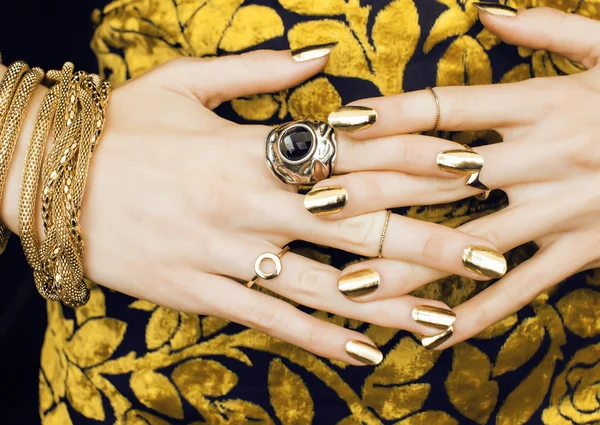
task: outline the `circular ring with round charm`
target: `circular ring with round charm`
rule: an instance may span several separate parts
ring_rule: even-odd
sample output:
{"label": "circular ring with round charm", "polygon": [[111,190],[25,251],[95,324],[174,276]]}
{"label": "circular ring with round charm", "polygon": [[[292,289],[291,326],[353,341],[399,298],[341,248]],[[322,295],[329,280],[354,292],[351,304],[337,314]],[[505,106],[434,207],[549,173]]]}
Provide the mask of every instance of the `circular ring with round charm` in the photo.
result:
{"label": "circular ring with round charm", "polygon": [[301,120],[283,124],[273,129],[266,138],[266,157],[269,168],[278,179],[287,184],[296,185],[311,186],[322,180],[328,178],[332,175],[337,155],[337,142],[335,130],[327,122],[311,120]]}
{"label": "circular ring with round charm", "polygon": [[[247,282],[246,286],[250,288],[257,282],[259,278],[265,280],[270,280],[278,277],[282,270],[281,257],[290,250],[289,246],[285,246],[278,254],[274,254],[269,252],[261,254],[256,260],[254,267],[255,271],[255,275],[251,280]],[[274,265],[274,270],[270,272],[265,272],[262,268],[262,263],[266,260],[271,260]]]}

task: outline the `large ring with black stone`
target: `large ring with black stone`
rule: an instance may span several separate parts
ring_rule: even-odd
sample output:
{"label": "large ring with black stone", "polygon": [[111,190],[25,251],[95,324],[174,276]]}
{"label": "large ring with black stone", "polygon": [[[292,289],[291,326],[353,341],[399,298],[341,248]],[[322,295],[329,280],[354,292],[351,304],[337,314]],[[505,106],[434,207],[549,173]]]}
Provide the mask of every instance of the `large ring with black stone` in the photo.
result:
{"label": "large ring with black stone", "polygon": [[328,178],[332,175],[337,155],[337,143],[335,130],[326,122],[311,120],[301,120],[283,124],[273,129],[266,138],[266,157],[269,168],[278,179],[287,184],[302,186],[311,186],[322,180]]}

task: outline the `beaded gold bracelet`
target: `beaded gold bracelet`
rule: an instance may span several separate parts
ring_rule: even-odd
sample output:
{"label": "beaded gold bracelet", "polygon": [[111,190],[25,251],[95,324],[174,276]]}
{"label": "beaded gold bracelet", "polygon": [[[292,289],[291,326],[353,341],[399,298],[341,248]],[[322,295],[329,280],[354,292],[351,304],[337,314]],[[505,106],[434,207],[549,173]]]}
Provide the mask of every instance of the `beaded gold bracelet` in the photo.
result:
{"label": "beaded gold bracelet", "polygon": [[[73,73],[73,64],[67,62],[61,71],[49,71],[47,77],[50,87],[37,114],[23,169],[19,202],[19,230],[25,255],[34,272],[34,281],[39,292],[45,299],[58,300],[71,307],[81,306],[88,301],[90,293],[83,277],[83,258],[84,246],[80,223],[81,208],[92,155],[104,128],[106,108],[111,89],[109,83],[101,80],[99,76],[82,72]],[[43,71],[36,68],[30,71],[25,63],[17,62],[9,67],[0,84],[0,198],[2,192],[8,168],[29,100],[34,89],[44,76]],[[43,240],[39,244],[35,224],[35,214],[38,189],[41,183],[42,192],[42,222],[44,226]],[[6,228],[0,224],[0,248],[8,233]],[[44,159],[45,146],[51,131],[53,135],[51,147]]]}

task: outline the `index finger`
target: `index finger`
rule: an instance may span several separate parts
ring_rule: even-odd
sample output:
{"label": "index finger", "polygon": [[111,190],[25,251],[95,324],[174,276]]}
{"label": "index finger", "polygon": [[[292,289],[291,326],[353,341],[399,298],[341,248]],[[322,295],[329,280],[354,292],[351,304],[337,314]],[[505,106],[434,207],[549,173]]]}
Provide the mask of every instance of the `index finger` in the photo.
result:
{"label": "index finger", "polygon": [[[434,89],[439,99],[440,113],[438,129],[452,131],[495,129],[532,123],[545,111],[537,106],[545,102],[546,94],[539,88],[546,83],[535,79],[516,83],[480,86],[458,86],[438,87]],[[430,90],[421,90],[392,96],[364,99],[350,105],[372,108],[378,112],[377,122],[367,129],[352,134],[353,138],[364,139],[399,134],[428,131],[433,130],[436,122],[436,102]],[[334,117],[340,110],[331,113]]]}

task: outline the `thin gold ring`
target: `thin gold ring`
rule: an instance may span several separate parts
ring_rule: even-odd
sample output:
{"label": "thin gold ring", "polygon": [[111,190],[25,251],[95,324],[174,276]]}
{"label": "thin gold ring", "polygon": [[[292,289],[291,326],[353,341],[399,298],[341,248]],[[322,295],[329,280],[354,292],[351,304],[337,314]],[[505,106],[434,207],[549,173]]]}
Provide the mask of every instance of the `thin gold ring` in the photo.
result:
{"label": "thin gold ring", "polygon": [[435,123],[434,127],[432,131],[434,132],[438,130],[438,128],[440,120],[441,113],[440,102],[439,98],[437,94],[433,88],[427,85],[426,89],[430,91],[434,98],[436,106],[436,116]]}
{"label": "thin gold ring", "polygon": [[378,258],[383,258],[383,254],[382,253],[388,226],[389,224],[390,217],[392,213],[390,210],[387,210],[384,224],[382,232],[380,239],[378,250]]}
{"label": "thin gold ring", "polygon": [[[264,253],[257,257],[254,267],[256,275],[245,285],[250,288],[260,279],[267,280],[271,280],[279,276],[282,270],[281,258],[285,253],[289,251],[289,246],[286,246],[276,255],[270,252]],[[267,273],[262,270],[262,264],[264,260],[271,260],[275,266],[275,270],[271,272]]]}

